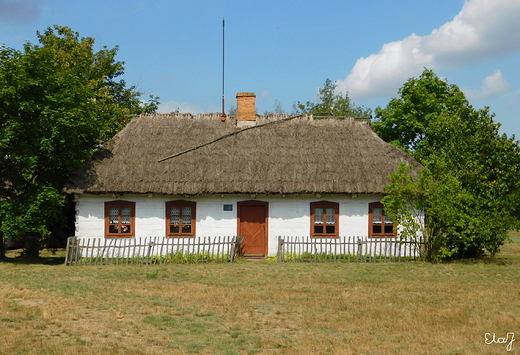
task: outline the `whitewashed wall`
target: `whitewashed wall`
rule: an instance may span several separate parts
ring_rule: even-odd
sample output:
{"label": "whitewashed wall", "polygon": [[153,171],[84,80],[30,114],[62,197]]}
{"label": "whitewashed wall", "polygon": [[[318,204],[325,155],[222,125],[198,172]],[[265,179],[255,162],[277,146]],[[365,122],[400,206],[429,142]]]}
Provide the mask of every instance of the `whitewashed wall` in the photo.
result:
{"label": "whitewashed wall", "polygon": [[[104,238],[104,202],[118,200],[132,201],[136,203],[135,208],[135,237],[163,236],[166,234],[165,217],[165,202],[180,199],[197,202],[196,215],[196,233],[197,237],[212,236],[232,236],[237,234],[237,202],[251,200],[250,195],[200,196],[192,198],[182,198],[167,196],[127,195],[115,197],[108,195],[84,195],[76,196],[76,236],[83,238]],[[360,195],[353,197],[346,195],[324,195],[320,196],[310,195],[288,196],[256,196],[256,200],[269,202],[268,234],[269,238],[268,252],[270,256],[277,254],[277,236],[310,236],[310,203],[317,201],[332,201],[340,204],[339,235],[344,236],[353,236],[366,237],[368,233],[368,203],[381,200],[382,196],[378,195]],[[232,211],[224,211],[223,204],[230,204],[234,207]]]}

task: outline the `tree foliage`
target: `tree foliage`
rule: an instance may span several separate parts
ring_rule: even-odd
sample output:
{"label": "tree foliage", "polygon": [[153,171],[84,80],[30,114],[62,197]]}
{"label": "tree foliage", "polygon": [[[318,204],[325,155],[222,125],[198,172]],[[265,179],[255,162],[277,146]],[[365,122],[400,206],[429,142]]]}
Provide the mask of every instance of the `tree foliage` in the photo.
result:
{"label": "tree foliage", "polygon": [[336,92],[337,85],[329,79],[326,79],[324,86],[318,89],[318,103],[308,101],[305,103],[297,102],[293,107],[294,114],[312,114],[318,116],[356,117],[362,117],[366,118],[371,117],[372,111],[362,106],[356,106],[349,97],[348,93],[343,94]]}
{"label": "tree foliage", "polygon": [[118,80],[124,69],[123,63],[115,60],[118,48],[109,49],[105,47],[98,51],[94,51],[94,38],[80,38],[79,34],[66,27],[55,26],[41,33],[37,32],[39,44],[26,43],[22,51],[6,48],[0,48],[0,172],[2,179],[0,186],[0,231],[6,237],[18,237],[27,233],[46,237],[50,236],[49,225],[60,215],[64,200],[60,192],[62,186],[71,173],[91,155],[94,149],[116,133],[136,114],[156,111],[159,99],[152,97],[148,103],[142,105],[141,94],[133,87],[127,87],[125,80]]}
{"label": "tree foliage", "polygon": [[436,121],[439,116],[444,113],[455,113],[461,108],[469,104],[463,93],[457,86],[437,77],[433,71],[425,69],[418,79],[413,78],[407,81],[399,91],[400,98],[395,98],[390,101],[386,108],[376,108],[375,112],[377,121],[373,122],[373,128],[382,139],[396,146],[408,151],[415,151],[427,134],[430,124]]}
{"label": "tree foliage", "polygon": [[391,177],[392,183],[385,190],[388,194],[383,200],[387,209],[403,226],[404,236],[423,235],[427,241],[426,256],[429,260],[451,257],[471,257],[480,256],[487,251],[492,258],[508,238],[508,230],[520,228],[516,212],[520,202],[520,145],[514,138],[499,134],[499,123],[495,122],[488,108],[477,110],[470,105],[459,88],[440,79],[431,70],[426,70],[419,79],[411,78],[400,91],[401,98],[392,100],[386,109],[377,109],[378,122],[374,124],[374,130],[384,139],[409,151],[424,167],[420,175],[414,178],[404,166]]}

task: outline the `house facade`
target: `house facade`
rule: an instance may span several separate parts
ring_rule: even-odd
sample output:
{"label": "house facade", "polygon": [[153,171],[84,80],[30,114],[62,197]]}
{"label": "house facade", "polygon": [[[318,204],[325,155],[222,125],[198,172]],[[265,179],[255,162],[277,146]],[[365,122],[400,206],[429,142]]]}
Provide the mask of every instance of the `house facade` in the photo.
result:
{"label": "house facade", "polygon": [[237,118],[222,120],[220,114],[156,114],[137,117],[95,153],[91,160],[71,177],[64,188],[64,192],[74,195],[76,206],[76,236],[80,238],[138,238],[154,236],[169,238],[190,238],[208,236],[244,236],[243,251],[246,256],[270,256],[276,254],[278,236],[309,236],[315,238],[336,238],[340,236],[379,237],[394,237],[397,227],[385,213],[380,201],[384,194],[383,188],[390,183],[389,176],[402,161],[411,164],[417,173],[421,166],[407,154],[381,140],[372,130],[368,120],[332,117],[317,119],[311,116],[257,116],[254,109],[255,96],[251,93],[238,93],[237,98]]}

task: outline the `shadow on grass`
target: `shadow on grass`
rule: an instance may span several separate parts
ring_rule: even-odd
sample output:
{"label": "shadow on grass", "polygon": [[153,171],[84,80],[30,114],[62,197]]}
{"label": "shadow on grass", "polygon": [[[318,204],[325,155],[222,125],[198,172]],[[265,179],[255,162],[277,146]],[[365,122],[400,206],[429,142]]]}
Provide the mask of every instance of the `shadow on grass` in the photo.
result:
{"label": "shadow on grass", "polygon": [[23,249],[17,249],[15,250],[6,250],[6,259],[0,259],[0,263],[22,264],[29,265],[31,264],[36,265],[60,265],[65,263],[65,249],[60,249],[53,251],[45,249],[40,252],[40,258],[28,258],[23,256]]}

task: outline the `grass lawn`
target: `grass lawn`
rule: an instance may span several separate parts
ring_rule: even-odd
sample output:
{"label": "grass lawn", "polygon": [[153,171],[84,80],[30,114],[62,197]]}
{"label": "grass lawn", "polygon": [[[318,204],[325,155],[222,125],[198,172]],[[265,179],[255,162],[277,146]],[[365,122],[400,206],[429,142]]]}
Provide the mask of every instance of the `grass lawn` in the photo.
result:
{"label": "grass lawn", "polygon": [[63,266],[63,255],[49,256],[38,263],[24,263],[16,258],[0,265],[0,354],[329,354],[520,354],[520,341],[513,341],[511,336],[501,344],[486,344],[486,332],[489,341],[513,332],[520,339],[520,233],[512,233],[513,243],[506,245],[494,262],[472,261],[432,264],[418,262],[402,263],[280,263],[269,261],[254,262],[240,261],[232,264],[154,265]]}

